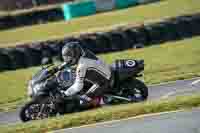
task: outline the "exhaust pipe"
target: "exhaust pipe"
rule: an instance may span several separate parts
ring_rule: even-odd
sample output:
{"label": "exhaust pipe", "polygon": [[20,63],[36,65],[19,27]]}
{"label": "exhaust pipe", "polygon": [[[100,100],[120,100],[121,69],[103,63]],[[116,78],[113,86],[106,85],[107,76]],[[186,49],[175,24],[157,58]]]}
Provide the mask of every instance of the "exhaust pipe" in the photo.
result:
{"label": "exhaust pipe", "polygon": [[119,96],[111,95],[106,95],[104,96],[109,97],[117,99],[126,101],[131,102],[132,100],[131,99]]}

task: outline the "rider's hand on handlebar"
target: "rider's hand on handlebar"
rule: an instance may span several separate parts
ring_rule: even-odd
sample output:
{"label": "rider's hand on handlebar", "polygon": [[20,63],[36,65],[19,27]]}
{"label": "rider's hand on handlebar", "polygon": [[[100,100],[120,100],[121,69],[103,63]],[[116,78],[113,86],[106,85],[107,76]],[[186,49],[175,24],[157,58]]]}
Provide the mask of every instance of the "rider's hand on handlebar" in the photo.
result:
{"label": "rider's hand on handlebar", "polygon": [[57,70],[62,70],[66,65],[65,61],[63,64],[62,64],[57,67],[59,69]]}
{"label": "rider's hand on handlebar", "polygon": [[64,90],[60,90],[61,94],[61,96],[64,98],[68,96],[65,95],[65,91]]}

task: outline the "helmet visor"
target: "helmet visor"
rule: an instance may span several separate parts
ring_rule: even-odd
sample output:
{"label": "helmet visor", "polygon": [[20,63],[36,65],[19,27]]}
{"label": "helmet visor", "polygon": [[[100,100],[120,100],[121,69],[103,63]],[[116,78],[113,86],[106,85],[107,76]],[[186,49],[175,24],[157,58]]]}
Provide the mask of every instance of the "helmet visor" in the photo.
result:
{"label": "helmet visor", "polygon": [[72,62],[72,57],[70,56],[63,56],[64,63],[65,61],[67,64],[71,64],[69,63]]}
{"label": "helmet visor", "polygon": [[70,64],[71,63],[73,59],[73,55],[72,52],[65,52],[67,53],[63,53],[62,57],[63,56],[64,63],[65,61],[69,66]]}

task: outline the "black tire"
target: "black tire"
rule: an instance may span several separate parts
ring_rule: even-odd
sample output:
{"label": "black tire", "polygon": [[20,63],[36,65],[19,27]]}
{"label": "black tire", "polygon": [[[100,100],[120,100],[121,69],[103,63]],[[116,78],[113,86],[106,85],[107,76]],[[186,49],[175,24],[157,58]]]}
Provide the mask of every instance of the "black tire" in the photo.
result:
{"label": "black tire", "polygon": [[[40,118],[41,117],[35,118],[30,118],[30,116],[28,116],[27,117],[27,112],[28,114],[29,115],[31,115],[30,114],[31,113],[26,111],[31,111],[29,110],[31,106],[35,105],[39,105],[39,110],[42,103],[43,104],[44,104],[48,102],[49,101],[49,97],[39,97],[41,98],[37,98],[32,100],[23,106],[20,111],[19,116],[21,120],[21,121],[26,122],[32,120],[42,119],[54,116],[56,115],[56,111],[55,110],[51,112],[45,117],[44,116]],[[37,113],[37,110],[36,112],[32,112],[33,113]],[[35,107],[34,110],[35,111]]]}
{"label": "black tire", "polygon": [[7,70],[11,69],[12,63],[12,61],[9,56],[6,49],[0,49],[0,71]]}
{"label": "black tire", "polygon": [[27,117],[25,111],[26,113],[27,108],[29,108],[32,104],[36,104],[37,103],[34,99],[33,101],[31,101],[25,104],[21,109],[19,115],[21,121],[26,122],[31,120],[31,119]]}
{"label": "black tire", "polygon": [[[133,102],[138,102],[147,100],[148,96],[148,87],[141,81],[137,79],[131,79],[133,80],[129,80],[121,86],[123,87],[121,88],[125,88],[126,90],[125,96],[134,96],[135,100],[134,98]],[[140,92],[140,97],[137,98],[136,94],[138,93],[139,94]],[[137,93],[135,92],[138,91]]]}

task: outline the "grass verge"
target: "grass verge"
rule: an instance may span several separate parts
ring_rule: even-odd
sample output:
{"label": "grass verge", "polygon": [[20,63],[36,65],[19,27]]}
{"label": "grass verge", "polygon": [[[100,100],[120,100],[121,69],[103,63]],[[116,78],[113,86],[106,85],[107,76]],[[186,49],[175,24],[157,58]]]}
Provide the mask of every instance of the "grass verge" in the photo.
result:
{"label": "grass verge", "polygon": [[105,107],[94,110],[78,113],[67,115],[60,117],[43,120],[35,121],[27,123],[13,125],[5,126],[0,126],[0,131],[3,133],[3,132],[7,133],[20,132],[29,133],[27,132],[35,133],[39,133],[39,132],[43,133],[49,131],[54,130],[71,127],[84,125],[86,124],[90,124],[98,122],[102,122],[110,120],[114,120],[131,117],[144,114],[160,112],[169,111],[188,108],[200,106],[200,94],[194,94],[196,95],[184,96],[180,96],[172,99],[168,99],[156,101],[152,101],[141,103],[131,104],[121,105],[109,107]]}
{"label": "grass verge", "polygon": [[133,25],[139,23],[143,23],[144,21],[151,20],[160,19],[166,17],[173,17],[185,14],[190,14],[200,12],[200,1],[196,0],[166,0],[150,4],[138,6],[106,13],[101,13],[96,15],[85,17],[80,18],[65,22],[64,21],[51,23],[25,27],[21,28],[6,30],[0,32],[0,47],[15,46],[23,42],[31,42],[40,40],[44,40],[62,38],[69,35],[76,34],[80,34],[80,32],[91,32],[98,31],[107,30],[116,26],[117,25],[125,25],[129,24]]}
{"label": "grass verge", "polygon": [[[108,64],[112,63],[115,59],[129,58],[144,59],[145,63],[144,80],[146,84],[152,84],[159,83],[167,81],[171,81],[190,78],[200,76],[200,66],[199,68],[200,60],[199,56],[200,50],[200,37],[195,37],[195,38],[174,42],[169,42],[162,45],[158,45],[142,49],[130,50],[125,51],[100,55],[99,56],[104,59]],[[0,85],[1,83],[0,89],[1,93],[0,94],[0,111],[5,111],[16,107],[26,99],[26,84],[32,74],[38,70],[38,67],[32,67],[34,68],[21,69],[14,71],[8,71],[0,73]]]}

